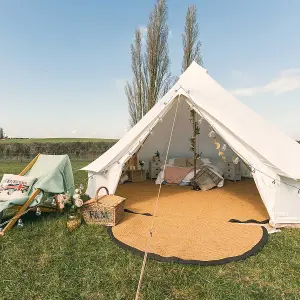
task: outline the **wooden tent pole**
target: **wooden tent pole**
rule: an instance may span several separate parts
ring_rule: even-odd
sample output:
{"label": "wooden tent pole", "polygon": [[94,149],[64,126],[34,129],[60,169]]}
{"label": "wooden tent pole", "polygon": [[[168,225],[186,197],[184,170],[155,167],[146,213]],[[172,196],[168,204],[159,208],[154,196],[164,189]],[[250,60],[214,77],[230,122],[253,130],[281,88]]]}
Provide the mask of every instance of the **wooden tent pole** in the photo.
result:
{"label": "wooden tent pole", "polygon": [[[197,157],[196,140],[196,128],[197,130],[196,125],[197,127],[196,120],[196,113],[194,109],[193,111],[193,130],[194,146],[194,165],[193,163],[194,167],[194,179],[196,176],[196,171]],[[194,184],[193,188],[196,189],[196,185],[194,180]]]}

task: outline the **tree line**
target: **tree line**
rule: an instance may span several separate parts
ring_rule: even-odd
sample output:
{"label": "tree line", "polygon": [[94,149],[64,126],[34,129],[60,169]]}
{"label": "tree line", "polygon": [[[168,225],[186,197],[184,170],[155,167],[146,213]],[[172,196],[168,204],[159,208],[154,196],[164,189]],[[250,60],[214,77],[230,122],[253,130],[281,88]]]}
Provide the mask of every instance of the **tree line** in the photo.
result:
{"label": "tree line", "polygon": [[95,159],[109,149],[116,142],[103,142],[72,142],[64,143],[66,142],[50,143],[52,142],[46,143],[35,142],[31,143],[0,143],[0,159],[31,159],[39,153],[55,155],[69,154],[70,158],[81,159]]}
{"label": "tree line", "polygon": [[[167,22],[168,18],[168,9],[166,0],[156,0],[153,10],[150,14],[147,29],[147,35],[145,45],[143,45],[143,36],[140,28],[135,31],[135,38],[133,44],[131,44],[131,66],[133,78],[131,83],[127,82],[125,88],[125,92],[127,97],[130,120],[130,125],[134,126],[156,103],[170,88],[176,82],[177,77],[172,75],[170,69],[171,62],[169,56],[168,42],[169,30]],[[197,9],[195,5],[190,5],[187,11],[184,30],[182,37],[183,52],[182,65],[182,71],[183,73],[194,60],[201,65],[203,64],[201,53],[201,43],[199,40],[199,26],[197,20]]]}

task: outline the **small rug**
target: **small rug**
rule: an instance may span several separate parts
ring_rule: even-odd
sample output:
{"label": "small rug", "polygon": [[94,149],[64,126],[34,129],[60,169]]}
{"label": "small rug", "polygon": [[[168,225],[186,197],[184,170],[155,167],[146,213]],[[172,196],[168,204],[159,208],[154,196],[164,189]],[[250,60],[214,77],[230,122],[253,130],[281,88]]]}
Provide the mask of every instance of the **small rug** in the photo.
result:
{"label": "small rug", "polygon": [[[258,222],[262,222],[269,218],[253,181],[249,179],[237,183],[226,181],[224,187],[204,192],[200,191],[193,191],[190,187],[168,186],[163,186],[159,200],[159,207],[154,220],[154,226],[148,256],[161,261],[175,261],[181,263],[208,265],[221,264],[246,258],[257,253],[266,244],[268,237],[267,230],[261,226],[250,226],[243,224],[229,222],[229,220],[254,220]],[[120,185],[116,194],[127,198],[125,206],[128,212],[119,225],[109,229],[111,237],[122,247],[130,250],[138,254],[143,255],[150,226],[158,190],[158,186],[151,181]]]}

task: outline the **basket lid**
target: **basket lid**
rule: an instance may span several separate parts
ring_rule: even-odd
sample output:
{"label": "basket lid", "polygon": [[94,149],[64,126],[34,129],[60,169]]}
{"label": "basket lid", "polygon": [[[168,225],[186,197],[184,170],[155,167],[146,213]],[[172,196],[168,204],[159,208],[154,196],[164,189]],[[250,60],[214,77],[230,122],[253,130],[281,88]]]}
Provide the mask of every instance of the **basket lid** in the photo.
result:
{"label": "basket lid", "polygon": [[119,196],[113,195],[107,195],[102,197],[101,198],[100,200],[101,204],[102,204],[106,206],[114,207],[121,203],[121,202],[125,201],[125,198]]}

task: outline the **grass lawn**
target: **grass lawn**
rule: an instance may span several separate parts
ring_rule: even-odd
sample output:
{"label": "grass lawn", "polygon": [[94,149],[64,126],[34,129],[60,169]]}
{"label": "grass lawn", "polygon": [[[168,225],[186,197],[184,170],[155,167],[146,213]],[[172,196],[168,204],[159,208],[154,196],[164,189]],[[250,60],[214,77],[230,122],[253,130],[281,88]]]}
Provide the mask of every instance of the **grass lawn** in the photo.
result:
{"label": "grass lawn", "polygon": [[29,139],[12,139],[0,140],[0,143],[4,144],[17,143],[32,143],[36,142],[41,143],[61,143],[80,142],[115,142],[118,140],[112,139],[108,139],[88,138],[48,138],[36,139],[33,138]]}
{"label": "grass lawn", "polygon": [[[65,215],[45,214],[38,218],[34,215],[23,217],[24,228],[13,228],[5,237],[0,240],[1,262],[0,275],[0,299],[134,299],[135,292],[138,282],[142,259],[127,251],[121,249],[111,241],[104,227],[82,225],[75,233],[68,233],[65,227],[66,219]],[[259,254],[244,261],[236,262],[220,266],[209,267],[182,265],[171,263],[164,263],[148,260],[140,299],[275,299],[300,299],[300,230],[294,229],[271,235],[268,243]],[[0,179],[3,173],[18,173],[24,165],[18,162],[0,163]],[[80,171],[75,174],[75,178],[77,185],[86,178],[86,173]],[[73,162],[73,168],[77,169],[88,162]]]}

